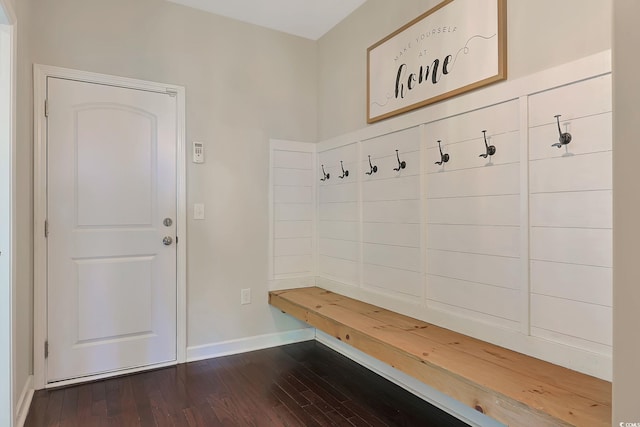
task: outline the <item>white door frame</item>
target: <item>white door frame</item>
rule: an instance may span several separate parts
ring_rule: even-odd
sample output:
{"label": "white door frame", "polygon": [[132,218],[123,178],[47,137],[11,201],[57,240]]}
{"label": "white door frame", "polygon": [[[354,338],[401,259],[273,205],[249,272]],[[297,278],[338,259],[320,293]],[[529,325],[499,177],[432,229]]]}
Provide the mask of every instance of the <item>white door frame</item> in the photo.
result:
{"label": "white door frame", "polygon": [[[185,94],[185,87],[95,73],[50,66],[35,64],[34,69],[34,383],[35,389],[47,388],[46,377],[46,366],[44,354],[47,326],[47,246],[44,234],[44,225],[47,211],[46,200],[47,190],[46,171],[47,125],[44,113],[48,77],[54,77],[163,93],[173,93],[177,98],[177,233],[179,240],[177,247],[177,363],[182,363],[186,361],[186,211]],[[115,374],[111,373],[54,383],[56,387],[69,384],[108,377]],[[148,367],[119,371],[116,375],[148,369]]]}
{"label": "white door frame", "polygon": [[14,370],[16,330],[14,303],[15,303],[15,268],[16,264],[15,249],[15,179],[16,115],[16,45],[17,23],[16,16],[11,3],[4,0],[0,0],[0,23],[3,27],[0,31],[0,43],[8,44],[9,48],[8,57],[0,58],[0,66],[6,66],[9,71],[9,97],[0,102],[8,102],[6,112],[9,116],[9,125],[2,144],[8,143],[8,147],[1,147],[9,150],[8,186],[7,191],[9,204],[4,198],[0,202],[4,206],[9,206],[9,220],[7,224],[0,224],[8,235],[8,246],[2,256],[8,258],[8,277],[2,277],[1,281],[6,280],[9,286],[0,294],[0,312],[2,316],[0,323],[0,361],[0,397],[0,424],[4,425],[13,426],[17,417],[15,392],[16,384],[16,376]]}

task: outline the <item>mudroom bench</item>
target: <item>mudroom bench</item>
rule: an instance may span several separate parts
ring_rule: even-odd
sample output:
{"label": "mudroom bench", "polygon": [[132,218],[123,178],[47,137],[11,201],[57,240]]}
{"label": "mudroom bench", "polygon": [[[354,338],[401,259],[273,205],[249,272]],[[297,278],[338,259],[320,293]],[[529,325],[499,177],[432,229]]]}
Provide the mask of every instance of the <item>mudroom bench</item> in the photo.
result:
{"label": "mudroom bench", "polygon": [[421,381],[439,391],[505,424],[512,426],[611,426],[611,383],[424,322],[316,287],[269,292],[269,301],[271,305],[292,316]]}

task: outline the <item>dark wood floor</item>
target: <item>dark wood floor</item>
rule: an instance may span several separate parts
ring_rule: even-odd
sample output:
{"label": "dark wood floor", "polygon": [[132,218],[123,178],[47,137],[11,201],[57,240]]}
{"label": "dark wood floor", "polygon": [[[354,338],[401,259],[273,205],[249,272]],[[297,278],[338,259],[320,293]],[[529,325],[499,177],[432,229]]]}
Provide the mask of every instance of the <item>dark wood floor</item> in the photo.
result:
{"label": "dark wood floor", "polygon": [[287,426],[467,426],[461,422],[341,355],[314,341],[310,341],[281,347],[202,361],[70,387],[36,392],[25,427],[58,426]]}

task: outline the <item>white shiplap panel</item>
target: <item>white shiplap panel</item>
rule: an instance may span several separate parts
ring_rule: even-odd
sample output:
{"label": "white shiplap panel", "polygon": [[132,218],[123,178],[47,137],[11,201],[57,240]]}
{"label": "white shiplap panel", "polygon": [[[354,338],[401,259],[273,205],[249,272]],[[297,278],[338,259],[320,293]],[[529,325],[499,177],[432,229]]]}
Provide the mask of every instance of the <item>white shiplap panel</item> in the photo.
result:
{"label": "white shiplap panel", "polygon": [[514,164],[489,166],[465,170],[429,174],[427,178],[427,198],[459,197],[515,194],[519,194],[519,164]]}
{"label": "white shiplap panel", "polygon": [[311,170],[313,167],[313,154],[308,152],[273,150],[273,168],[283,168],[300,169]]}
{"label": "white shiplap panel", "polygon": [[311,221],[313,217],[313,204],[274,204],[274,219],[277,221]]}
{"label": "white shiplap panel", "polygon": [[612,152],[607,152],[539,160],[530,162],[530,193],[572,191],[583,191],[612,189]]}
{"label": "white shiplap panel", "polygon": [[405,176],[391,179],[370,181],[362,184],[364,201],[382,201],[405,200],[418,199],[420,196],[420,176],[414,175],[412,176]]}
{"label": "white shiplap panel", "polygon": [[530,226],[557,227],[605,228],[612,228],[612,190],[603,190],[601,191],[567,192],[559,193],[539,193],[530,195]]}
{"label": "white shiplap panel", "polygon": [[313,195],[312,187],[294,186],[274,186],[274,203],[278,204],[283,203],[312,203]]}
{"label": "white shiplap panel", "polygon": [[482,130],[487,130],[488,135],[518,130],[519,114],[518,101],[514,100],[484,108],[460,115],[430,123],[426,125],[426,133],[428,137],[427,147],[437,149],[437,139],[452,141],[464,141],[482,136]]}
{"label": "white shiplap panel", "polygon": [[360,246],[358,242],[320,238],[318,245],[318,251],[320,255],[330,256],[331,257],[355,261],[359,260],[359,254]]}
{"label": "white shiplap panel", "polygon": [[420,231],[420,224],[405,224],[383,223],[363,223],[363,242],[381,244],[419,248],[421,240]]}
{"label": "white shiplap panel", "polygon": [[338,165],[338,169],[340,161],[344,161],[346,167],[347,162],[348,163],[357,161],[358,149],[357,143],[354,143],[346,145],[340,147],[324,151],[318,153],[318,158],[319,164],[332,165]]}
{"label": "white shiplap panel", "polygon": [[454,315],[459,318],[464,319],[463,322],[470,322],[475,323],[480,322],[494,326],[497,326],[506,329],[518,330],[520,327],[520,323],[516,321],[505,319],[487,314],[440,302],[431,300],[430,299],[427,303],[430,310],[438,311],[446,313],[449,315]]}
{"label": "white shiplap panel", "polygon": [[312,270],[312,255],[294,255],[292,256],[278,256],[274,257],[274,275],[292,274],[297,273],[299,274],[304,273],[310,273]]}
{"label": "white shiplap panel", "polygon": [[531,261],[530,265],[531,277],[531,293],[545,295],[606,306],[612,307],[612,269],[607,267],[598,267],[542,261]]}
{"label": "white shiplap panel", "polygon": [[378,265],[371,265],[365,263],[363,267],[363,287],[374,287],[378,292],[386,292],[391,294],[396,293],[417,297],[422,297],[423,281],[423,275],[419,272],[404,270],[400,270]]}
{"label": "white shiplap panel", "polygon": [[277,256],[304,255],[312,255],[312,238],[290,238],[288,239],[275,239],[274,244],[274,255]]}
{"label": "white shiplap panel", "polygon": [[312,221],[276,221],[274,225],[274,238],[303,238],[312,237],[313,232]]}
{"label": "white shiplap panel", "polygon": [[427,248],[431,249],[480,254],[510,257],[519,257],[519,227],[475,226],[447,225],[429,225],[427,231]]}
{"label": "white shiplap panel", "polygon": [[319,275],[349,284],[356,284],[358,281],[358,270],[359,272],[358,262],[347,260],[321,255],[318,258]]}
{"label": "white shiplap panel", "polygon": [[415,248],[394,246],[365,243],[363,246],[363,260],[365,263],[418,272],[421,272],[420,252],[420,248]]}
{"label": "white shiplap panel", "polygon": [[324,238],[358,241],[359,235],[359,223],[355,222],[333,221],[319,221],[318,232],[319,237]]}
{"label": "white shiplap panel", "polygon": [[543,228],[533,227],[530,234],[531,249],[530,256],[532,260],[550,261],[606,267],[612,267],[612,229],[581,229],[559,228]]}
{"label": "white shiplap panel", "polygon": [[559,343],[571,348],[577,348],[601,355],[603,355],[610,360],[612,353],[612,346],[591,341],[544,329],[532,326],[531,329],[531,336],[542,339],[547,341]]}
{"label": "white shiplap panel", "polygon": [[[363,182],[391,179],[402,177],[411,176],[420,174],[420,151],[403,152],[399,152],[397,157],[394,150],[380,157],[372,157],[371,162],[372,166],[377,166],[377,172],[368,175],[367,173],[372,171],[369,164],[368,157],[364,156],[361,161],[361,170],[362,168],[361,178]],[[405,162],[405,168],[398,171],[394,170],[398,167],[398,157]]]}
{"label": "white shiplap panel", "polygon": [[520,280],[520,262],[518,258],[511,258],[486,255],[464,253],[434,250],[427,250],[427,273],[431,276],[439,276],[468,281],[475,282],[513,289],[518,289]]}
{"label": "white shiplap panel", "polygon": [[590,115],[612,111],[611,88],[611,74],[564,86],[539,93],[529,97],[529,125],[533,127],[556,122],[555,115],[562,114],[561,121],[569,120]]}
{"label": "white shiplap panel", "polygon": [[[485,153],[486,149],[483,137],[481,133],[479,136],[471,140],[455,143],[451,140],[446,141],[446,145],[443,148],[443,153],[449,154],[449,161],[441,165],[436,165],[435,162],[440,161],[440,152],[437,146],[426,150],[427,154],[426,173],[435,173],[453,171],[463,169],[475,168],[484,166],[488,160],[478,156]],[[519,142],[519,132],[511,132],[495,135],[487,134],[487,144],[496,146],[496,154],[491,157],[491,162],[495,165],[514,163],[519,162],[520,153]]]}
{"label": "white shiplap panel", "polygon": [[506,319],[514,321],[519,320],[518,302],[519,292],[511,289],[486,285],[442,277],[428,275],[427,299],[452,305]]}
{"label": "white shiplap panel", "polygon": [[420,208],[421,202],[418,200],[401,200],[397,201],[389,201],[367,202],[363,202],[363,222],[383,222],[402,223],[419,224],[421,220],[420,215]]}
{"label": "white shiplap panel", "polygon": [[572,141],[562,148],[552,147],[558,140],[559,136],[556,123],[550,124],[529,129],[529,158],[533,160],[565,156],[569,154],[577,155],[612,150],[612,113],[605,113],[599,115],[573,119],[567,126],[561,126],[562,132],[569,132],[572,136]]}
{"label": "white shiplap panel", "polygon": [[520,212],[519,208],[520,198],[517,194],[501,196],[470,197],[460,198],[430,199],[427,205],[427,214],[426,218],[428,223],[435,224],[490,225],[499,225],[518,226],[520,219]]}
{"label": "white shiplap panel", "polygon": [[602,344],[609,346],[612,345],[612,308],[608,307],[558,298],[535,294],[531,295],[531,326]]}
{"label": "white shiplap panel", "polygon": [[362,153],[365,157],[370,154],[374,158],[379,158],[391,155],[395,156],[396,148],[401,154],[404,153],[418,151],[420,143],[419,134],[419,127],[414,127],[369,139],[362,142]]}
{"label": "white shiplap panel", "polygon": [[[339,161],[335,163],[326,163],[318,162],[318,169],[319,173],[318,180],[319,187],[342,185],[343,184],[357,182],[357,171],[358,161],[353,161],[349,162],[343,161],[342,166]],[[324,175],[322,175],[322,168],[324,165],[324,172],[328,175],[327,179],[323,181]],[[343,167],[344,169],[344,177],[343,174]]]}
{"label": "white shiplap panel", "polygon": [[274,186],[296,186],[311,187],[313,184],[313,176],[311,170],[277,168],[273,168],[273,182]]}
{"label": "white shiplap panel", "polygon": [[359,219],[358,203],[354,202],[344,203],[326,204],[318,207],[318,216],[321,221],[342,221],[353,222]]}
{"label": "white shiplap panel", "polygon": [[321,206],[326,203],[347,202],[353,202],[358,200],[358,184],[354,182],[347,182],[341,185],[323,186],[319,186],[319,202]]}

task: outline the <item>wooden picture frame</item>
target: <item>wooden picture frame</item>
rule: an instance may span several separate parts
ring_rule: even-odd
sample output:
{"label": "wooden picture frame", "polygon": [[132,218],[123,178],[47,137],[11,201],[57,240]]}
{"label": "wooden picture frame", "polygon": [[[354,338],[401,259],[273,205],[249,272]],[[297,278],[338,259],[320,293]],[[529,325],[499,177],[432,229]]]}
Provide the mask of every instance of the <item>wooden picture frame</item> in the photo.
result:
{"label": "wooden picture frame", "polygon": [[506,0],[445,0],[439,4],[367,49],[367,122],[372,123],[464,93],[507,78]]}

